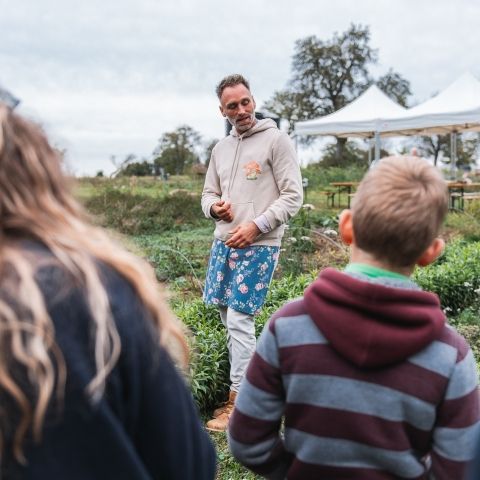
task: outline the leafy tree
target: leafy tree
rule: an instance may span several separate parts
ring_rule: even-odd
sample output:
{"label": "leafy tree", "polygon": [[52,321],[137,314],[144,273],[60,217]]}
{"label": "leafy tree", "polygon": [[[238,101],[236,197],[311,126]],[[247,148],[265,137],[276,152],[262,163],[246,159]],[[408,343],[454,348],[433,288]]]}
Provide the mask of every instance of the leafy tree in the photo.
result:
{"label": "leafy tree", "polygon": [[[368,149],[362,149],[358,142],[346,141],[343,152],[344,160],[344,164],[349,165],[354,164],[366,168],[369,164],[368,159],[369,161]],[[324,148],[321,161],[322,165],[327,167],[337,165],[336,156],[337,149],[336,148],[336,144],[329,144]],[[381,147],[380,154],[380,158],[388,156],[389,152],[385,149]]]}
{"label": "leafy tree", "polygon": [[[370,46],[370,28],[352,24],[348,30],[340,34],[335,33],[331,39],[322,40],[313,35],[296,41],[292,64],[292,76],[284,90],[274,92],[273,97],[265,104],[264,108],[289,121],[289,130],[292,131],[295,122],[327,115],[345,106],[366,90],[374,81],[369,72],[369,67],[377,63],[377,51]],[[411,94],[409,82],[399,74],[390,69],[388,73],[378,79],[379,86],[396,101],[406,105],[407,96]],[[335,157],[337,165],[346,164],[344,153],[346,139],[337,139]],[[308,143],[313,139],[300,139]]]}
{"label": "leafy tree", "polygon": [[410,82],[397,73],[390,69],[387,73],[376,80],[376,85],[391,98],[403,107],[408,107],[407,99],[412,93],[410,89]]}
{"label": "leafy tree", "polygon": [[186,168],[198,162],[199,158],[195,150],[201,142],[201,135],[189,126],[184,125],[177,128],[175,131],[164,133],[160,139],[158,144],[153,153],[154,159],[153,161],[155,174],[159,173],[162,167],[166,173],[177,175],[183,174]]}
{"label": "leafy tree", "polygon": [[434,165],[436,166],[438,162],[441,153],[445,156],[450,157],[450,135],[433,135],[431,136],[421,136],[418,143],[419,143],[420,152],[421,156],[428,158],[432,157]]}
{"label": "leafy tree", "polygon": [[[437,165],[439,158],[446,164],[450,164],[451,150],[451,138],[450,133],[446,135],[440,135],[424,136],[420,137],[419,145],[421,155],[425,157],[433,157],[434,165]],[[473,137],[467,133],[463,135],[457,135],[457,156],[456,165],[459,167],[470,165],[475,162],[476,153],[479,145],[478,139],[476,135]]]}
{"label": "leafy tree", "polygon": [[148,176],[152,175],[153,171],[153,164],[145,160],[142,162],[134,162],[130,163],[123,168],[119,173],[119,175],[124,176]]}
{"label": "leafy tree", "polygon": [[207,167],[208,167],[213,149],[218,142],[220,140],[216,139],[212,139],[207,143],[204,154],[204,162]]}
{"label": "leafy tree", "polygon": [[111,155],[110,159],[113,164],[114,164],[116,168],[114,172],[111,173],[110,177],[112,178],[119,174],[131,163],[135,160],[136,160],[136,156],[134,154],[130,153],[130,154],[126,155],[124,159],[119,161],[117,160],[115,155]]}

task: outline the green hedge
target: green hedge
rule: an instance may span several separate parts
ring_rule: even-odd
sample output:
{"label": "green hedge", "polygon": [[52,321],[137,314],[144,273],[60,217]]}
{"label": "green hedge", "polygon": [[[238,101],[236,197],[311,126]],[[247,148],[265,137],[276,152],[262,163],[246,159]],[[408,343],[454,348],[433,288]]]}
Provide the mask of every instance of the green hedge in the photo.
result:
{"label": "green hedge", "polygon": [[442,303],[442,307],[447,315],[456,315],[474,303],[479,296],[480,280],[480,242],[468,243],[457,239],[448,245],[443,256],[435,263],[427,267],[416,269],[413,278],[423,289],[438,294]]}
{"label": "green hedge", "polygon": [[[219,316],[218,309],[212,306],[205,306],[200,298],[188,303],[174,303],[173,307],[176,314],[189,328],[192,333],[191,340],[192,357],[190,374],[191,388],[195,400],[201,412],[206,414],[220,402],[225,400],[229,387],[229,365],[225,331]],[[273,281],[264,306],[260,315],[255,318],[256,334],[259,335],[271,314],[290,299],[301,296],[305,288],[313,279],[313,275],[301,275],[296,277],[286,275],[283,279]]]}
{"label": "green hedge", "polygon": [[[467,243],[456,241],[449,245],[443,257],[436,264],[415,271],[414,278],[422,288],[436,293],[441,297],[442,306],[460,333],[466,337],[476,354],[480,356],[480,328],[478,319],[480,283],[480,243]],[[200,298],[188,303],[178,303],[173,305],[175,312],[190,329],[193,335],[191,339],[193,355],[191,366],[191,386],[194,397],[201,412],[205,414],[226,397],[229,385],[229,365],[225,331],[215,307],[206,307]],[[260,333],[269,317],[281,306],[290,300],[301,296],[306,287],[315,279],[315,273],[294,276],[289,275],[272,282],[265,304],[259,316],[256,317],[256,334]]]}
{"label": "green hedge", "polygon": [[208,223],[201,210],[199,195],[189,194],[183,191],[162,196],[155,196],[135,194],[126,189],[110,187],[105,189],[102,193],[90,197],[84,202],[87,210],[98,217],[102,226],[114,229],[122,233],[133,235],[159,233],[175,230],[186,230]]}

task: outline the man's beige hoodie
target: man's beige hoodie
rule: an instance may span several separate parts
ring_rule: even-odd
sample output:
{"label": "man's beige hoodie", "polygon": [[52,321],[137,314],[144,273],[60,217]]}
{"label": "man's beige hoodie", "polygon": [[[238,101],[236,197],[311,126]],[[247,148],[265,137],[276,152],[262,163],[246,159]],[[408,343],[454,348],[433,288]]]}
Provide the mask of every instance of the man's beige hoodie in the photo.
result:
{"label": "man's beige hoodie", "polygon": [[228,237],[228,232],[241,223],[252,221],[263,214],[273,230],[258,236],[252,245],[264,245],[279,246],[284,232],[284,225],[301,207],[303,200],[302,180],[295,150],[289,136],[277,128],[273,119],[260,120],[251,128],[239,136],[234,127],[231,134],[219,142],[213,149],[207,173],[201,201],[203,211],[206,217],[211,218],[211,206],[221,199],[231,202],[234,220],[229,223],[220,220],[216,221],[215,238],[225,241]]}

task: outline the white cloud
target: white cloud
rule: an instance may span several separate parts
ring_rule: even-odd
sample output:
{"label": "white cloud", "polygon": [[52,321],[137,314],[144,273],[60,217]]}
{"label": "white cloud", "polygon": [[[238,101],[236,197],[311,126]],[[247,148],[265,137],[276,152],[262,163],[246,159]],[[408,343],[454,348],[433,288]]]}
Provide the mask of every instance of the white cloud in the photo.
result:
{"label": "white cloud", "polygon": [[218,0],[135,0],[85,0],[76,3],[63,0],[19,0],[15,2],[0,0],[2,43],[0,54],[0,81],[22,100],[21,111],[42,120],[56,142],[67,147],[73,168],[78,173],[95,173],[98,169],[113,170],[110,155],[120,157],[133,152],[140,157],[149,155],[161,134],[182,124],[189,124],[207,138],[223,136],[224,123],[218,113],[213,87],[226,73],[241,72],[250,78],[257,104],[261,105],[276,90],[284,87],[288,79],[295,40],[312,34],[327,39],[335,32],[345,31],[352,22],[370,26],[372,46],[379,49],[379,64],[374,71],[379,75],[391,67],[411,81],[415,99],[421,101],[445,87],[467,69],[480,76],[475,55],[480,39],[477,21],[480,15],[480,5],[468,0],[403,0],[399,2],[381,2],[377,0],[338,0],[327,5],[323,2],[279,0],[246,0],[236,5]]}

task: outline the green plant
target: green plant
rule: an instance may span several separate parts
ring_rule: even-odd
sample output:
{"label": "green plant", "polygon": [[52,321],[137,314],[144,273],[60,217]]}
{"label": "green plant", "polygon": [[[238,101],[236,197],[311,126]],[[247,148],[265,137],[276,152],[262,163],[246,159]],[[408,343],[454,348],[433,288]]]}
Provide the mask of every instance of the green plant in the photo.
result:
{"label": "green plant", "polygon": [[448,229],[462,232],[462,237],[467,241],[473,242],[480,241],[480,202],[473,202],[465,206],[465,211],[452,212],[447,216],[446,225]]}
{"label": "green plant", "polygon": [[[207,306],[198,298],[187,303],[177,299],[172,302],[172,306],[175,312],[192,333],[190,337],[192,352],[192,356],[190,372],[192,393],[200,411],[205,414],[225,398],[229,387],[229,369],[228,352],[226,342],[226,333],[219,316],[218,309],[212,306]],[[305,288],[313,279],[313,275],[301,275],[296,277],[289,275],[281,279],[273,281],[264,306],[260,314],[255,318],[256,332],[258,337],[269,317],[281,306],[289,300],[301,296]]]}
{"label": "green plant", "polygon": [[425,290],[437,293],[441,301],[442,307],[447,314],[457,314],[475,303],[478,298],[480,290],[480,242],[470,243],[460,240],[453,240],[447,247],[443,256],[435,263],[427,267],[415,269],[413,279]]}
{"label": "green plant", "polygon": [[[313,205],[305,204],[300,210],[296,216],[292,218],[287,226],[282,243],[281,253],[279,259],[279,271],[281,275],[290,274],[297,275],[306,272],[319,269],[320,264],[317,257],[317,253],[325,248],[320,248],[319,240],[321,239],[329,241],[330,238],[323,233],[328,230],[331,231],[338,229],[338,216],[332,213],[318,212]],[[338,244],[334,241],[329,242],[338,249]]]}
{"label": "green plant", "polygon": [[173,305],[174,311],[189,329],[192,334],[189,338],[191,346],[192,356],[190,366],[190,378],[192,394],[200,411],[206,413],[224,399],[229,387],[229,363],[225,332],[219,316],[218,310],[214,307],[205,305],[200,298],[188,303],[178,302]]}
{"label": "green plant", "polygon": [[101,225],[112,228],[122,233],[133,235],[149,233],[159,233],[171,230],[182,230],[207,222],[201,210],[199,197],[183,191],[162,196],[150,196],[133,193],[127,185],[115,185],[107,184],[105,188],[85,201],[86,208],[92,213],[99,216]]}

